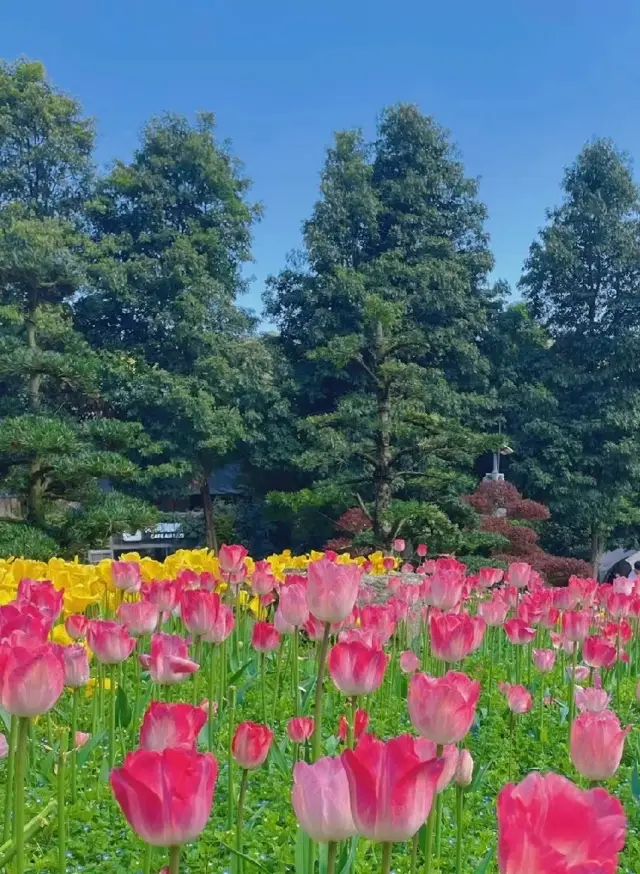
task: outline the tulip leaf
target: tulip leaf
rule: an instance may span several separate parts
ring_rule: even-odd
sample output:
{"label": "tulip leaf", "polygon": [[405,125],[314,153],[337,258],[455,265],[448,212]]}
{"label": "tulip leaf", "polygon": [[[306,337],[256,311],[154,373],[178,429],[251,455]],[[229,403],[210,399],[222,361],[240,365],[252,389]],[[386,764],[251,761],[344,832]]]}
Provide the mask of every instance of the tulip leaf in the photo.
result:
{"label": "tulip leaf", "polygon": [[636,760],[633,767],[631,777],[631,790],[633,797],[636,802],[640,802],[640,777],[638,771],[638,764]]}
{"label": "tulip leaf", "polygon": [[[288,779],[290,776],[291,769],[287,765],[284,755],[283,749],[278,744],[274,742],[271,746],[269,753],[269,759],[282,775]],[[284,743],[286,744],[286,739]]]}
{"label": "tulip leaf", "polygon": [[81,746],[77,752],[77,765],[79,769],[84,766],[95,749],[102,741],[105,736],[106,732],[102,731],[94,735],[85,743]]}
{"label": "tulip leaf", "polygon": [[476,770],[471,783],[466,791],[470,793],[478,790],[487,772],[493,763],[490,761],[483,764]]}
{"label": "tulip leaf", "polygon": [[319,874],[327,874],[328,862],[328,844],[321,841],[318,845],[318,856]]}
{"label": "tulip leaf", "polygon": [[0,708],[0,718],[3,722],[6,728],[7,732],[10,732],[11,724],[11,717],[9,713],[2,708]]}
{"label": "tulip leaf", "polygon": [[495,851],[495,847],[493,846],[489,848],[489,849],[474,872],[474,874],[486,874],[492,861]]}
{"label": "tulip leaf", "polygon": [[101,763],[100,771],[99,775],[101,782],[107,783],[109,778],[110,770],[108,760],[105,756]]}
{"label": "tulip leaf", "polygon": [[237,686],[238,680],[241,679],[251,665],[255,663],[253,659],[249,659],[240,667],[232,674],[228,681],[227,686]]}
{"label": "tulip leaf", "polygon": [[353,867],[355,861],[359,838],[354,836],[350,841],[345,843],[344,845],[338,861],[337,870],[338,874],[348,874]]}
{"label": "tulip leaf", "polygon": [[295,852],[295,874],[308,874],[309,868],[309,863],[311,848],[311,841],[307,834],[299,827],[296,835]]}
{"label": "tulip leaf", "polygon": [[122,686],[118,686],[116,694],[115,715],[117,725],[123,728],[127,728],[131,724],[132,712],[126,694]]}
{"label": "tulip leaf", "polygon": [[315,675],[311,680],[307,689],[306,690],[302,700],[301,709],[302,713],[304,714],[308,713],[309,706],[313,693],[315,689],[317,677]]}
{"label": "tulip leaf", "polygon": [[250,856],[220,841],[220,845],[230,853],[236,857],[242,859],[255,867],[259,870],[265,872],[265,874],[269,874],[268,869]]}

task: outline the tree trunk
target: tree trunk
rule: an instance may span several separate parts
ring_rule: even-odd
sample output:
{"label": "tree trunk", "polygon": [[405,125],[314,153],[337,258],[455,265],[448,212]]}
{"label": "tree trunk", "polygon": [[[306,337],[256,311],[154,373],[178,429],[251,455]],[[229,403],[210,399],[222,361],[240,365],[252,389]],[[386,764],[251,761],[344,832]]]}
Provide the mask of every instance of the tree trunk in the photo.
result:
{"label": "tree trunk", "polygon": [[594,579],[598,579],[598,571],[600,558],[602,554],[603,545],[602,542],[602,534],[599,528],[595,527],[592,529],[591,546],[591,559],[592,571]]}
{"label": "tree trunk", "polygon": [[[376,436],[376,462],[374,474],[374,508],[373,529],[377,543],[384,547],[391,546],[392,528],[389,516],[393,494],[392,487],[391,454],[390,446],[391,432],[390,388],[385,378],[379,378],[376,387],[378,430]],[[375,335],[374,354],[377,369],[379,373],[378,362],[382,360],[384,345],[384,335],[382,323],[378,322]]]}
{"label": "tree trunk", "polygon": [[[43,491],[43,480],[37,456],[29,465],[25,520],[40,527],[44,524]],[[30,370],[28,378],[28,386],[29,408],[31,413],[36,414],[40,407],[40,396],[41,374]],[[34,297],[31,302],[26,322],[27,336],[27,347],[31,350],[38,349],[36,330],[37,297]]]}
{"label": "tree trunk", "polygon": [[[29,406],[31,412],[37,412],[40,406],[40,395],[41,373],[29,372],[28,385]],[[31,350],[38,349],[36,333],[36,306],[34,305],[30,309],[26,322],[27,332],[27,347]]]}
{"label": "tree trunk", "polygon": [[207,475],[204,479],[200,487],[204,517],[205,539],[206,546],[217,553],[218,549],[213,502],[209,487],[209,479]]}

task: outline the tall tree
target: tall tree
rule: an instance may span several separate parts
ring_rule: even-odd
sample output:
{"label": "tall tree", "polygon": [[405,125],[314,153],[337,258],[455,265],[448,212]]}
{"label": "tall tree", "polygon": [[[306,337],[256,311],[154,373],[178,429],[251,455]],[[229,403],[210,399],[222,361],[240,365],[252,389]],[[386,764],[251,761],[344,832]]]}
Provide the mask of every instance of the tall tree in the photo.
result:
{"label": "tall tree", "polygon": [[237,456],[244,440],[250,440],[259,424],[264,397],[274,392],[270,351],[254,336],[255,320],[237,305],[237,295],[245,288],[241,267],[250,259],[251,227],[261,210],[246,199],[249,183],[227,146],[217,141],[213,117],[202,113],[193,124],[181,116],[168,115],[150,122],[143,131],[141,144],[130,163],[118,162],[99,186],[89,211],[99,255],[94,266],[90,288],[76,307],[77,323],[93,345],[111,353],[119,368],[113,395],[123,414],[140,419],[151,434],[164,444],[165,464],[156,471],[164,476],[156,485],[160,489],[197,482],[202,499],[208,545],[215,548],[216,540],[209,480],[216,468]]}
{"label": "tall tree", "polygon": [[58,547],[72,552],[152,516],[150,509],[117,493],[106,494],[98,487],[99,478],[130,479],[136,475],[136,467],[119,452],[125,442],[139,440],[139,431],[108,421],[100,408],[99,362],[87,343],[74,331],[71,316],[72,302],[83,282],[85,256],[88,243],[82,232],[82,209],[92,176],[93,127],[76,102],[50,85],[41,64],[22,61],[12,65],[0,63],[0,386],[0,468],[5,489],[22,500],[23,518],[0,524],[0,550],[47,556]]}
{"label": "tall tree", "polygon": [[386,544],[417,506],[397,504],[399,498],[456,503],[455,497],[472,483],[461,472],[469,468],[487,441],[478,431],[489,367],[478,351],[477,338],[483,333],[492,292],[485,281],[493,263],[484,229],[485,207],[477,200],[477,182],[467,177],[446,132],[412,105],[400,105],[383,111],[374,143],[366,143],[360,131],[339,133],[328,153],[321,180],[321,196],[304,228],[305,252],[269,284],[267,307],[280,329],[282,346],[293,364],[300,386],[298,409],[308,443],[298,462],[322,483],[330,479],[353,494],[370,515],[376,540]]}
{"label": "tall tree", "polygon": [[549,394],[545,418],[534,415],[521,423],[520,441],[522,460],[518,465],[529,495],[544,499],[572,541],[590,542],[590,558],[595,565],[609,534],[640,496],[640,448],[637,440],[640,418],[640,202],[629,159],[608,140],[595,140],[585,147],[563,178],[564,203],[548,213],[548,223],[532,246],[520,286],[535,318],[546,329],[551,339],[544,382]]}

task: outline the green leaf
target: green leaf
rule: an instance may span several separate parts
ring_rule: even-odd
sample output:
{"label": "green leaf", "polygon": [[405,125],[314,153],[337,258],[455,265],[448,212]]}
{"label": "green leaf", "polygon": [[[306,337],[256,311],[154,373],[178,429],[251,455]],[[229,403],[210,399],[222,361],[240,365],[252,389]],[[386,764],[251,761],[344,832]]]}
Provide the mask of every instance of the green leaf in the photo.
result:
{"label": "green leaf", "polygon": [[318,843],[318,852],[319,874],[327,874],[328,860],[328,844],[324,843]]}
{"label": "green leaf", "polygon": [[299,827],[296,835],[295,852],[295,874],[308,874],[309,868],[309,862],[311,847],[311,841],[307,834]]}
{"label": "green leaf", "polygon": [[101,782],[107,783],[109,778],[110,771],[108,761],[106,757],[104,757],[101,764],[99,775]]}
{"label": "green leaf", "polygon": [[470,793],[478,790],[488,770],[489,770],[493,762],[489,761],[478,768],[474,775],[471,783],[466,791]]}
{"label": "green leaf", "polygon": [[248,669],[254,662],[254,659],[250,659],[246,662],[232,674],[228,681],[228,686],[237,686],[238,680],[241,679]]}
{"label": "green leaf", "polygon": [[261,871],[265,871],[265,874],[269,874],[269,870],[250,856],[231,847],[220,841],[220,845],[235,857],[240,858],[249,863]]}
{"label": "green leaf", "polygon": [[636,802],[640,802],[640,777],[638,771],[638,765],[637,761],[634,763],[631,775],[631,790],[633,798]]}
{"label": "green leaf", "polygon": [[125,729],[131,724],[132,713],[125,690],[122,686],[118,686],[116,694],[115,716],[117,725]]}
{"label": "green leaf", "polygon": [[106,735],[106,731],[102,731],[93,736],[77,750],[77,764],[78,768],[82,768],[87,762],[89,758],[95,749],[102,741]]}
{"label": "green leaf", "polygon": [[2,708],[0,708],[0,718],[4,724],[6,728],[7,732],[10,732],[11,722],[11,717],[9,713]]}
{"label": "green leaf", "polygon": [[316,683],[317,678],[314,676],[304,694],[301,705],[301,709],[303,714],[307,714],[309,706],[313,693],[315,689]]}
{"label": "green leaf", "polygon": [[269,759],[282,775],[288,779],[291,774],[291,770],[286,761],[283,748],[286,744],[286,740],[282,742],[282,747],[276,743],[272,743],[269,754]]}
{"label": "green leaf", "polygon": [[354,864],[356,856],[359,839],[359,837],[352,837],[349,842],[344,843],[338,862],[337,867],[338,874],[349,874]]}
{"label": "green leaf", "polygon": [[474,874],[486,874],[495,852],[495,846],[491,846],[474,872]]}

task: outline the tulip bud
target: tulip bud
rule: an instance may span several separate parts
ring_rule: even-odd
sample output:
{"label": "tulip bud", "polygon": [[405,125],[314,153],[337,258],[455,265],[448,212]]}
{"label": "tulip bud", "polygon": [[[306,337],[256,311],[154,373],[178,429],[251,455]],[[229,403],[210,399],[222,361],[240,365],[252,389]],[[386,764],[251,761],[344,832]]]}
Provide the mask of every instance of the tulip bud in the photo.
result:
{"label": "tulip bud", "polygon": [[467,787],[471,784],[473,777],[474,762],[470,752],[466,749],[462,749],[459,753],[456,768],[453,779],[454,783],[461,788]]}

